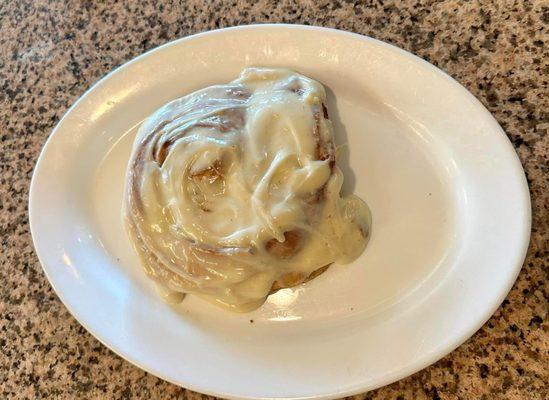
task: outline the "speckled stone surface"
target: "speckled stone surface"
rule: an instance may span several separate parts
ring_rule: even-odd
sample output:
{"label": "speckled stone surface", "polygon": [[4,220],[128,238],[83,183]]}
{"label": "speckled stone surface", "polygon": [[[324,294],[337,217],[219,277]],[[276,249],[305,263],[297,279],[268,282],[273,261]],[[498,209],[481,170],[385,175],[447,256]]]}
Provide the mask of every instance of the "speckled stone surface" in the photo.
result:
{"label": "speckled stone surface", "polygon": [[5,399],[152,399],[201,398],[200,394],[193,393],[165,382],[129,364],[104,347],[76,322],[53,292],[44,275],[32,247],[27,214],[28,192],[32,171],[41,148],[52,129],[67,109],[88,87],[113,68],[158,45],[192,33],[227,26],[260,22],[304,23],[339,28],[372,36],[413,52],[448,72],[482,101],[502,125],[516,149],[525,168],[531,191],[533,211],[532,239],[526,262],[514,287],[502,306],[484,327],[462,346],[434,365],[406,379],[356,398],[379,399],[549,399],[548,269],[549,189],[548,168],[549,138],[548,43],[549,3],[542,0],[446,1],[369,1],[361,6],[349,1],[270,1],[188,2],[126,1],[111,3],[76,1],[4,1],[0,3],[0,235],[2,243],[0,277],[0,398]]}

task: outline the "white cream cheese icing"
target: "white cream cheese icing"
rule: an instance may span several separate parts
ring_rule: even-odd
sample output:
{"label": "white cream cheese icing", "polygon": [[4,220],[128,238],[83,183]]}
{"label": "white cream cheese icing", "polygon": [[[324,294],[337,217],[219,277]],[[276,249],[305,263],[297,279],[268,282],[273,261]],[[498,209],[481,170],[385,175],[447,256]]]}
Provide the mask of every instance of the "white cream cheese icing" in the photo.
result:
{"label": "white cream cheese icing", "polygon": [[365,248],[369,235],[370,217],[367,205],[356,196],[340,197],[343,176],[335,161],[332,126],[325,107],[326,93],[321,83],[286,69],[247,68],[233,82],[204,89],[168,103],[147,119],[138,131],[128,169],[125,215],[129,232],[147,273],[163,287],[168,298],[179,300],[186,293],[194,294],[236,311],[246,311],[259,307],[272,290],[302,282],[314,272],[334,262],[347,263],[357,258]]}

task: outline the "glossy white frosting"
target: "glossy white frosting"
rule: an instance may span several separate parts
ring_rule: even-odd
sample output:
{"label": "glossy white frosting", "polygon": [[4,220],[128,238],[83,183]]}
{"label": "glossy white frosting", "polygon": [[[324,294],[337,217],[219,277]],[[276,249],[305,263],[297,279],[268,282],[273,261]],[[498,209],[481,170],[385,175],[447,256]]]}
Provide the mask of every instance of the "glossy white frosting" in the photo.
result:
{"label": "glossy white frosting", "polygon": [[[364,250],[368,237],[370,216],[365,203],[355,196],[339,197],[343,176],[335,161],[332,124],[326,116],[324,87],[319,83],[287,69],[248,68],[232,83],[207,88],[168,103],[146,120],[138,131],[128,171],[126,212],[129,230],[147,272],[161,285],[172,300],[182,298],[177,294],[192,293],[238,311],[247,311],[261,305],[276,281],[290,277],[302,281],[313,272],[336,261],[344,263],[354,260]],[[295,248],[283,249],[286,238],[298,243]]]}

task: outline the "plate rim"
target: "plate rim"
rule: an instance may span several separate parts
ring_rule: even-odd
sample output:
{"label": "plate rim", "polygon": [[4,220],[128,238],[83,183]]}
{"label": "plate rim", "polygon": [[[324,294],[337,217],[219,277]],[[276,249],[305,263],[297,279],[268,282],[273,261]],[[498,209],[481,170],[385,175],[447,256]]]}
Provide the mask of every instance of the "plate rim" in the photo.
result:
{"label": "plate rim", "polygon": [[67,118],[88,96],[92,92],[106,83],[109,78],[124,68],[135,63],[165,48],[178,45],[183,42],[199,39],[206,36],[221,35],[228,31],[261,29],[300,30],[320,31],[332,35],[346,36],[368,42],[390,51],[395,52],[423,65],[457,88],[471,100],[477,109],[482,111],[491,128],[499,132],[498,140],[506,144],[513,154],[513,169],[520,173],[522,191],[521,196],[524,207],[524,213],[521,217],[525,234],[521,238],[519,257],[508,265],[514,265],[508,281],[499,289],[499,296],[488,306],[476,324],[471,324],[467,329],[456,335],[450,345],[417,362],[409,364],[406,367],[386,375],[375,384],[357,383],[344,389],[322,394],[299,397],[275,397],[279,398],[306,399],[328,399],[359,394],[382,387],[411,375],[442,359],[474,335],[493,315],[510,292],[522,268],[530,243],[532,217],[530,192],[523,168],[517,153],[504,131],[495,118],[477,98],[465,87],[441,69],[418,56],[396,46],[368,36],[344,30],[311,25],[266,23],[232,26],[226,28],[204,31],[170,41],[147,51],[118,66],[103,76],[86,90],[67,110],[57,123],[44,143],[34,167],[30,185],[28,205],[29,227],[35,252],[48,281],[57,296],[75,319],[82,326],[96,339],[118,356],[145,371],[177,386],[208,395],[232,399],[270,399],[274,397],[255,397],[238,395],[229,391],[222,392],[210,390],[206,387],[172,379],[161,372],[142,364],[130,353],[116,349],[109,344],[102,334],[90,328],[83,317],[71,307],[62,292],[54,283],[45,263],[43,254],[39,247],[33,220],[37,219],[35,202],[37,174],[55,135],[62,127]]}

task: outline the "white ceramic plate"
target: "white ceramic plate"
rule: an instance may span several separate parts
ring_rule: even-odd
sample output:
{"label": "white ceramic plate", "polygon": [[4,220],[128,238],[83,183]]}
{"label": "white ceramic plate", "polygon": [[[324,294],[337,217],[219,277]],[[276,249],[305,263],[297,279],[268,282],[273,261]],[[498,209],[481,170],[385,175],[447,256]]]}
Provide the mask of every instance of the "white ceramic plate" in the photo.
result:
{"label": "white ceramic plate", "polygon": [[[529,192],[519,160],[501,128],[483,106],[459,84],[433,66],[402,50],[369,38],[340,31],[303,26],[263,25],[214,31],[175,41],[142,55],[102,79],[71,108],[52,133],[38,161],[31,188],[30,219],[35,246],[45,272],[62,301],[83,326],[105,344],[127,360],[160,377],[193,390],[231,398],[330,398],[358,393],[393,382],[436,361],[467,339],[491,316],[511,288],[524,259],[530,232]],[[339,143],[349,143],[341,164],[346,178],[345,191],[353,191],[368,202],[373,214],[373,235],[365,253],[351,265],[333,267],[310,283],[272,295],[260,310],[247,314],[232,314],[192,297],[176,308],[162,302],[141,269],[124,232],[120,217],[125,169],[136,126],[165,102],[203,87],[232,80],[246,66],[287,66],[323,82],[329,91],[329,107]]]}

